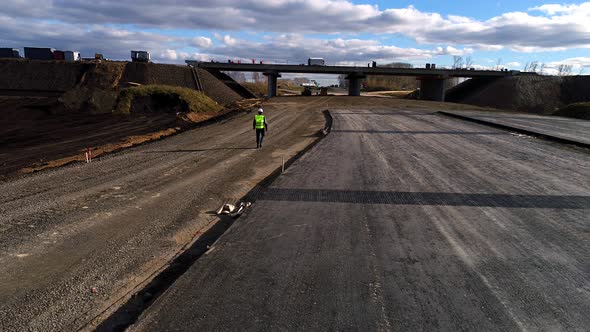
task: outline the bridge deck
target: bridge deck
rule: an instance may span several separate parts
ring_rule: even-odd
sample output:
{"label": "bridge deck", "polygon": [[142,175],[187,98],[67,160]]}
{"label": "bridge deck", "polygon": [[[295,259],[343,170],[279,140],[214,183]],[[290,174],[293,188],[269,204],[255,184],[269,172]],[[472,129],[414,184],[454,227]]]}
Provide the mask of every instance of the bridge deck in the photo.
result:
{"label": "bridge deck", "polygon": [[205,62],[190,60],[186,60],[187,64],[206,69],[213,69],[223,71],[265,72],[290,73],[342,74],[373,75],[419,76],[422,76],[430,78],[435,77],[445,78],[446,77],[503,77],[521,74],[519,71],[465,70],[467,69],[436,69],[414,68],[365,67],[339,66],[316,66],[300,65],[278,64],[257,64]]}

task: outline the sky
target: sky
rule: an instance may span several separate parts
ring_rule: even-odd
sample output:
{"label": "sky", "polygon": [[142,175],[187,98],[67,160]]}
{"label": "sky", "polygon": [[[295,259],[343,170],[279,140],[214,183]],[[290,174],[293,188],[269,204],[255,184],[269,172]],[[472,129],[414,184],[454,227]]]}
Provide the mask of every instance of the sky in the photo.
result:
{"label": "sky", "polygon": [[419,66],[435,62],[439,67],[452,66],[456,55],[476,68],[505,68],[519,70],[532,61],[543,63],[546,73],[555,73],[560,63],[573,65],[573,73],[590,74],[590,2],[568,1],[499,0],[495,1],[457,0],[403,0],[397,1],[375,0],[239,0],[132,0],[4,0],[0,14],[0,47],[22,48],[26,46],[51,47],[56,49],[81,51],[83,57],[92,57],[95,52],[115,60],[129,59],[130,50],[148,50],[154,62],[183,64],[186,59],[207,61],[252,60],[279,63],[305,63],[309,57],[323,57],[329,65],[365,65],[373,60],[380,64],[404,62]]}

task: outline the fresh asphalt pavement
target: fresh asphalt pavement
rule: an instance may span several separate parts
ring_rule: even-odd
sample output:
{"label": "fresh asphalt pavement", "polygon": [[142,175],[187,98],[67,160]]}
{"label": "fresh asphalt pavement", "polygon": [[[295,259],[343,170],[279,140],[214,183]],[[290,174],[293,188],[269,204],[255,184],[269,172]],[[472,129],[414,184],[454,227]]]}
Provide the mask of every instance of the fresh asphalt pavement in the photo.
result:
{"label": "fresh asphalt pavement", "polygon": [[571,118],[552,116],[547,116],[531,114],[515,113],[485,112],[479,111],[454,111],[446,113],[451,113],[475,119],[525,130],[545,135],[573,141],[585,144],[590,145],[590,121]]}
{"label": "fresh asphalt pavement", "polygon": [[449,331],[466,330],[590,330],[590,153],[429,112],[361,110],[331,110],[334,122],[332,133],[288,169],[258,199],[251,210],[238,220],[171,288],[150,307],[130,330],[140,331],[201,330],[445,330]]}

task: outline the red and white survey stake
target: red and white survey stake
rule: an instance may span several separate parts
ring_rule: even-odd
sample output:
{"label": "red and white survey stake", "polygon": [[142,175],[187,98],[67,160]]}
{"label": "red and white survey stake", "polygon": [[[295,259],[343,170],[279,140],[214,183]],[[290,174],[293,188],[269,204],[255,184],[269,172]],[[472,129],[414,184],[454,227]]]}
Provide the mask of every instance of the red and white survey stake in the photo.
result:
{"label": "red and white survey stake", "polygon": [[85,152],[86,162],[89,163],[92,161],[92,150],[91,148],[87,148],[87,151]]}

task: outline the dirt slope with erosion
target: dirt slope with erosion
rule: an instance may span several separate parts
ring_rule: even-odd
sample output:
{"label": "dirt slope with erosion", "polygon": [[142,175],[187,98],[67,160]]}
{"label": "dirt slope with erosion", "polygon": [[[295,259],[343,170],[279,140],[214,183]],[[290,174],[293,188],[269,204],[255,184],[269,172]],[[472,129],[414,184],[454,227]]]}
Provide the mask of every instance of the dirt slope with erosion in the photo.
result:
{"label": "dirt slope with erosion", "polygon": [[448,101],[507,110],[541,114],[552,114],[557,110],[569,104],[590,101],[590,76],[552,76],[538,75],[526,76],[508,77],[492,80],[476,82],[475,80],[468,80],[447,91]]}
{"label": "dirt slope with erosion", "polygon": [[[123,88],[130,82],[147,85],[164,85],[195,90],[192,70],[187,66],[116,62],[78,62],[7,60],[0,60],[0,115],[0,121],[3,125],[0,130],[0,178],[10,175],[26,167],[37,169],[49,166],[53,160],[61,160],[60,163],[83,159],[83,150],[89,147],[99,149],[98,153],[111,150],[168,135],[197,122],[231,111],[242,98],[212,75],[200,74],[205,94],[227,109],[207,112],[198,116],[178,116],[172,112],[133,112],[125,115],[115,111]],[[144,105],[155,106],[144,97],[136,103]]]}

